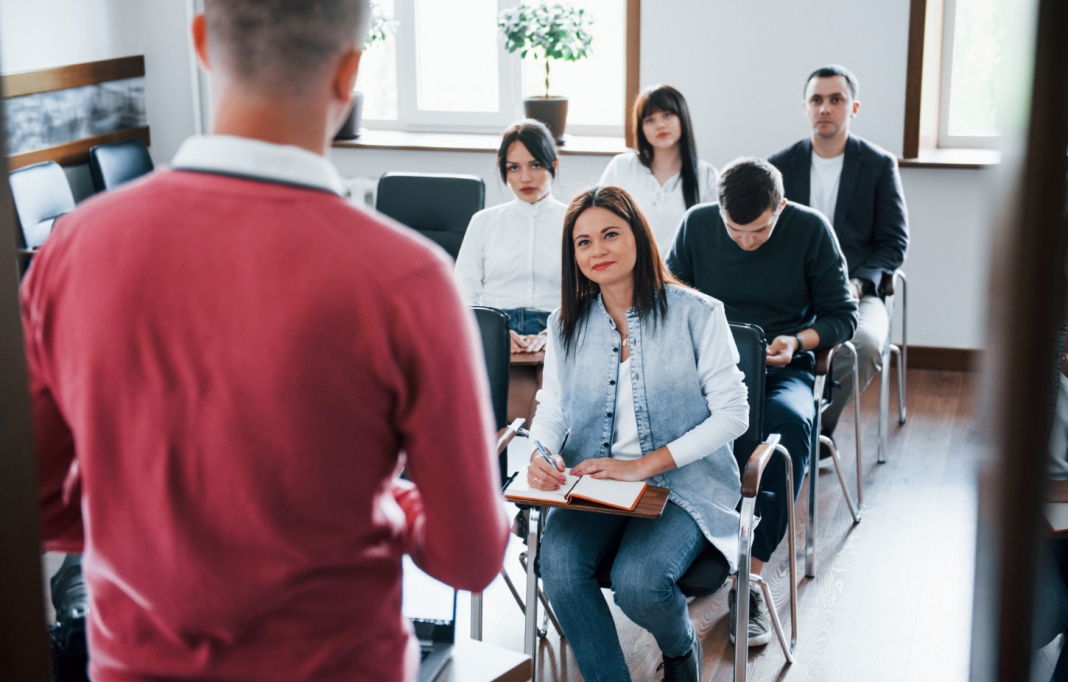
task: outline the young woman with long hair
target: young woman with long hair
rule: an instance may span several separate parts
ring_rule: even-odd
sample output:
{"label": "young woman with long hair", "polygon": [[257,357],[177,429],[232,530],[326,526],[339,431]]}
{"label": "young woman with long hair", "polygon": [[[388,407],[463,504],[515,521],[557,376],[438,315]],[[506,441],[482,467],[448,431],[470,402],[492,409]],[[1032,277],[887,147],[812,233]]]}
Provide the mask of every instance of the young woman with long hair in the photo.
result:
{"label": "young woman with long hair", "polygon": [[694,205],[716,200],[717,171],[714,167],[698,158],[692,123],[686,100],[679,91],[669,85],[655,85],[641,92],[635,102],[630,122],[637,148],[614,157],[600,178],[600,185],[616,185],[629,192],[645,212],[662,253],[666,256],[682,216]]}
{"label": "young woman with long hair", "polygon": [[546,125],[528,118],[511,126],[504,133],[497,157],[499,175],[516,196],[513,201],[482,210],[472,217],[456,261],[455,277],[464,300],[471,305],[485,305],[502,309],[510,315],[512,352],[538,352],[544,347],[546,322],[549,312],[560,306],[560,235],[566,207],[553,196],[552,189],[558,166],[557,149]]}
{"label": "young woman with long hair", "polygon": [[574,474],[629,481],[644,480],[672,491],[663,515],[656,520],[555,509],[549,511],[539,564],[547,593],[587,682],[630,680],[610,611],[594,575],[611,547],[619,547],[611,572],[615,599],[625,614],[653,634],[662,652],[669,680],[698,680],[703,653],[688,617],[685,599],[675,582],[710,544],[722,554],[724,566],[736,568],[740,479],[730,443],[747,429],[748,403],[737,353],[721,303],[676,282],[664,268],[653,236],[641,209],[623,189],[610,186],[590,189],[576,196],[566,211],[562,244],[562,308],[550,315],[543,384],[530,436],[548,449],[557,465],[553,467],[534,450],[527,476],[529,486],[552,491],[564,480],[565,466]]}

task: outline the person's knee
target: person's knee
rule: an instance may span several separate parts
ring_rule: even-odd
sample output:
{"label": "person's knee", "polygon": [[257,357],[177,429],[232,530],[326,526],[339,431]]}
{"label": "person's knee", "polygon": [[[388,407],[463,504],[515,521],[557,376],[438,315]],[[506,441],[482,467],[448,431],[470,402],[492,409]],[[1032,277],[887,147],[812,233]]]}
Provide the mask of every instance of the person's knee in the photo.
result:
{"label": "person's knee", "polygon": [[574,558],[566,546],[567,542],[553,541],[547,536],[542,542],[538,560],[541,578],[550,591],[566,590],[577,583],[580,577],[577,573]]}
{"label": "person's knee", "polygon": [[863,375],[864,368],[869,367],[877,369],[881,367],[882,353],[886,338],[878,338],[871,332],[875,330],[860,328],[857,332],[852,342],[857,351],[858,361],[858,367]]}
{"label": "person's knee", "polygon": [[675,585],[665,572],[651,565],[645,556],[646,561],[636,560],[617,561],[613,566],[612,575],[612,586],[615,601],[627,615],[639,615],[663,610],[672,599]]}

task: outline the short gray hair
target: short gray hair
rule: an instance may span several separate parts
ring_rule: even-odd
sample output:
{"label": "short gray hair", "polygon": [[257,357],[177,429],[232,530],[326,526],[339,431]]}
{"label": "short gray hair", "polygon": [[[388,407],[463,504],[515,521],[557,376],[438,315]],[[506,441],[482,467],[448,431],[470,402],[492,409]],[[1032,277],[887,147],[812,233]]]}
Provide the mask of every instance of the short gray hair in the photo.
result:
{"label": "short gray hair", "polygon": [[205,0],[205,11],[212,58],[239,80],[268,95],[301,95],[332,67],[336,57],[347,47],[363,47],[370,13],[368,0]]}

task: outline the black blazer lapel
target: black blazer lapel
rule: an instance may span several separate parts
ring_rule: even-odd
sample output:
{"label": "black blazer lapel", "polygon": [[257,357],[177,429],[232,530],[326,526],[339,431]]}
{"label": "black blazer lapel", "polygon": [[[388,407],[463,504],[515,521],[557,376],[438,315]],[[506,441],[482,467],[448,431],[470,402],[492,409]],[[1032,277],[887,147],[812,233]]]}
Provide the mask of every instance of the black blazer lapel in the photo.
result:
{"label": "black blazer lapel", "polygon": [[812,148],[810,139],[804,139],[799,146],[799,152],[793,156],[792,162],[794,175],[796,182],[796,189],[795,196],[790,199],[806,206],[811,206],[810,195],[810,181]]}
{"label": "black blazer lapel", "polygon": [[861,172],[863,161],[860,142],[850,134],[847,142],[837,198],[834,217],[832,222],[834,226],[843,226],[848,209]]}

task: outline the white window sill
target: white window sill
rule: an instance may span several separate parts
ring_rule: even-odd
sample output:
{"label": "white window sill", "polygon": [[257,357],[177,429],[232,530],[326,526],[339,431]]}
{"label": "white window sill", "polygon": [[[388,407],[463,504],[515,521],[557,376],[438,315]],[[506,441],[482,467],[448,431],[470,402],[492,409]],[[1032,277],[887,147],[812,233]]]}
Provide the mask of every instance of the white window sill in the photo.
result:
{"label": "white window sill", "polygon": [[937,168],[960,169],[978,169],[992,167],[1001,163],[1001,154],[998,150],[967,148],[927,148],[920,150],[919,157],[911,159],[899,159],[899,168]]}
{"label": "white window sill", "polygon": [[[334,149],[385,149],[403,151],[430,151],[496,153],[500,144],[501,136],[492,134],[465,134],[372,130],[364,129],[358,139],[334,141]],[[582,136],[566,136],[566,142],[559,147],[560,155],[613,156],[628,150],[623,137]]]}

